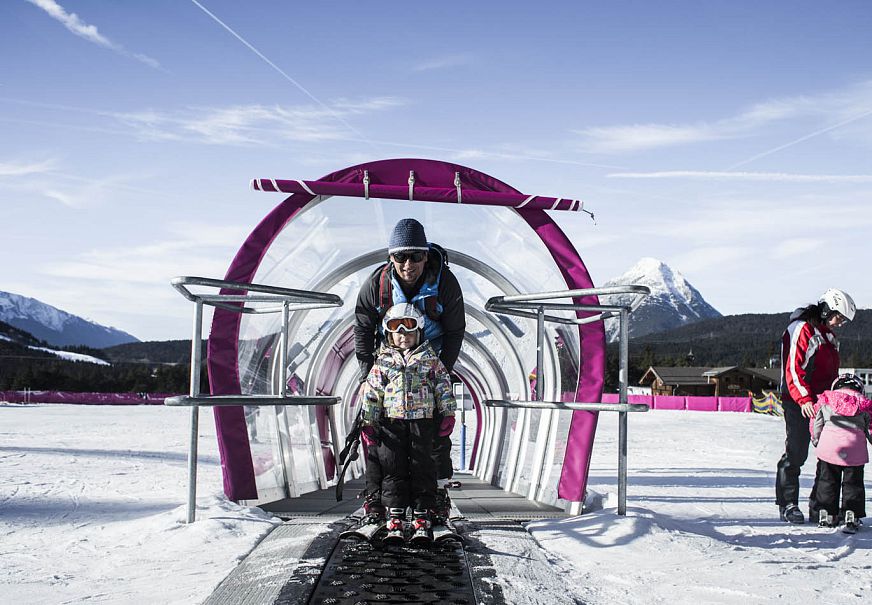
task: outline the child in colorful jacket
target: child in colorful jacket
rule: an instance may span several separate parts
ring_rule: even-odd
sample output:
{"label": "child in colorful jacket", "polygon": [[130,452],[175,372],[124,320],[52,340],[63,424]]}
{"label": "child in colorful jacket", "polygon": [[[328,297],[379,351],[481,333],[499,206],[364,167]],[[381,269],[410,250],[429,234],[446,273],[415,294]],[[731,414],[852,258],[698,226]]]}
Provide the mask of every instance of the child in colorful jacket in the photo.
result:
{"label": "child in colorful jacket", "polygon": [[[864,384],[855,374],[841,374],[833,383],[831,389],[819,395],[814,408],[815,414],[810,422],[811,440],[815,446],[818,460],[814,491],[820,526],[831,527],[837,525],[840,517],[844,521],[848,530],[855,530],[859,519],[865,516],[864,465],[869,461],[867,442],[872,442],[872,436],[869,431],[872,402],[863,396]],[[840,485],[842,501],[839,507]]]}
{"label": "child in colorful jacket", "polygon": [[[436,505],[437,476],[432,454],[434,436],[452,430],[456,406],[449,374],[428,341],[423,340],[423,316],[414,305],[404,303],[390,307],[382,323],[386,338],[363,387],[363,422],[366,439],[373,442],[382,468],[381,496],[383,504],[389,511],[388,532],[401,530],[407,506],[412,506],[415,516],[413,527],[416,531],[430,528],[430,512]],[[437,415],[443,419],[437,428],[433,418]]]}

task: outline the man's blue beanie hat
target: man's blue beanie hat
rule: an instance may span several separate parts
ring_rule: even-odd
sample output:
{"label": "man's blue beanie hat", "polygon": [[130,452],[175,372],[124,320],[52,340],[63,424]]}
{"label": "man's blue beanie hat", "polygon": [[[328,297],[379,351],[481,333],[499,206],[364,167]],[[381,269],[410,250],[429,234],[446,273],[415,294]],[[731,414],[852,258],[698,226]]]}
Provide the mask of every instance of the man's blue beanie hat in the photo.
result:
{"label": "man's blue beanie hat", "polygon": [[398,221],[390,237],[388,250],[390,254],[407,251],[428,251],[429,248],[423,225],[416,220],[411,218],[406,218]]}

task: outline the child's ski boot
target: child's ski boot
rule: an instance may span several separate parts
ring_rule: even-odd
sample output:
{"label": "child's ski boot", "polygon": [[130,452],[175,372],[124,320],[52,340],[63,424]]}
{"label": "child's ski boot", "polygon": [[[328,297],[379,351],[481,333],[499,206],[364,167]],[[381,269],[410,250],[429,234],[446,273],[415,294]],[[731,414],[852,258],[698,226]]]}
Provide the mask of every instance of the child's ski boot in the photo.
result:
{"label": "child's ski boot", "polygon": [[419,546],[433,543],[433,537],[431,533],[431,523],[429,511],[424,510],[416,510],[414,513],[414,519],[412,523],[412,535],[410,539],[411,544]]}
{"label": "child's ski boot", "polygon": [[859,529],[860,524],[860,520],[855,515],[854,511],[849,510],[845,512],[845,524],[843,530],[842,528],[843,533],[850,534],[856,533]]}
{"label": "child's ski boot", "polygon": [[363,506],[363,516],[357,526],[351,529],[345,531],[340,534],[340,539],[351,538],[349,539],[369,541],[385,526],[385,508],[380,499],[380,492],[376,492],[367,496]]}
{"label": "child's ski boot", "polygon": [[382,542],[387,545],[402,545],[405,541],[405,516],[406,512],[404,508],[389,508],[389,518],[386,524],[387,534]]}
{"label": "child's ski boot", "polygon": [[821,509],[819,512],[819,528],[832,528],[836,526],[836,523],[833,516],[828,514],[827,510]]}
{"label": "child's ski boot", "polygon": [[436,503],[432,520],[434,524],[444,524],[450,517],[451,501],[446,488],[442,488],[438,488],[436,492]]}
{"label": "child's ski boot", "polygon": [[385,506],[381,502],[381,493],[377,491],[366,497],[363,507],[365,515],[365,522],[385,522],[386,512]]}

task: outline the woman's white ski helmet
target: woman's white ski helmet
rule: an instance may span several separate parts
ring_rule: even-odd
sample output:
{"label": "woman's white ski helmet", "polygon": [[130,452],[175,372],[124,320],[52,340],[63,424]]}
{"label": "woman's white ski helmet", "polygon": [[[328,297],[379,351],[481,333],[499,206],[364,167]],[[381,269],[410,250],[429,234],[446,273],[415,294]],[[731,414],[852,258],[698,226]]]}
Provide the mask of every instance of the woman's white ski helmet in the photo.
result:
{"label": "woman's white ski helmet", "polygon": [[831,288],[824,293],[819,300],[819,304],[821,304],[821,309],[822,319],[826,319],[834,312],[838,312],[849,321],[853,320],[856,310],[856,306],[852,298],[845,292],[839,289]]}

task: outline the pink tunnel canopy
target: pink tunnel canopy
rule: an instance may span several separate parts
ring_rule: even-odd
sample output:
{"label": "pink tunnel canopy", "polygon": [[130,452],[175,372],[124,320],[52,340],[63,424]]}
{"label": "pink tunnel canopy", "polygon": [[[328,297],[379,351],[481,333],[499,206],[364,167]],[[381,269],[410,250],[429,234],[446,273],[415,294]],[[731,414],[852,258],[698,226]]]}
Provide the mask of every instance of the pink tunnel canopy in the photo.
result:
{"label": "pink tunnel canopy", "polygon": [[[315,181],[304,181],[260,179],[257,188],[269,191],[291,191],[295,192],[271,211],[251,233],[238,251],[225,276],[228,281],[251,282],[274,239],[317,195],[365,196],[364,177],[369,176],[369,197],[408,199],[410,174],[414,172],[415,184],[413,193],[416,200],[457,202],[457,187],[461,190],[461,202],[512,207],[533,230],[546,247],[569,289],[593,288],[593,284],[585,265],[572,244],[555,222],[546,214],[545,209],[580,209],[580,201],[525,195],[491,176],[461,165],[426,159],[392,159],[366,163],[336,171]],[[257,490],[244,416],[242,407],[214,407],[226,496],[232,500],[257,499]],[[239,394],[238,341],[241,318],[239,313],[217,308],[214,313],[208,345],[208,368],[212,394]],[[596,413],[575,411],[572,417],[558,489],[558,496],[569,501],[581,501],[584,495],[597,419]],[[605,340],[603,323],[595,322],[577,326],[581,350],[578,382],[574,396],[576,401],[599,402],[602,392],[605,363]],[[575,303],[590,305],[599,303],[595,296],[574,299]],[[347,188],[329,189],[340,184],[353,185]],[[453,192],[454,198],[449,200],[447,192]]]}
{"label": "pink tunnel canopy", "polygon": [[516,192],[507,192],[476,189],[464,189],[463,178],[456,175],[454,188],[448,188],[420,184],[416,186],[417,180],[411,175],[408,185],[399,185],[365,182],[366,177],[370,177],[368,172],[360,181],[350,182],[310,181],[274,179],[255,179],[251,181],[252,188],[259,191],[293,193],[305,193],[332,196],[402,199],[451,203],[461,203],[481,205],[503,206],[521,209],[584,211],[583,202],[579,200],[520,194]]}

